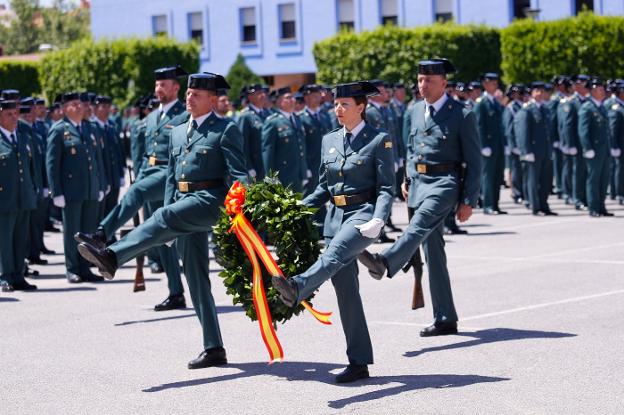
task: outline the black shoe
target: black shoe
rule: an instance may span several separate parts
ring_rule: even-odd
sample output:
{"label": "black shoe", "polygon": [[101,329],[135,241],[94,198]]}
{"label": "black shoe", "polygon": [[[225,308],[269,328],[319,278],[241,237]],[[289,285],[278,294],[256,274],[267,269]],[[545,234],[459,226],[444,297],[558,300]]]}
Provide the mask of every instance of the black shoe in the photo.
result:
{"label": "black shoe", "polygon": [[74,235],[74,239],[79,243],[82,243],[90,245],[99,249],[104,249],[106,246],[106,241],[107,243],[106,237],[102,229],[98,228],[93,234],[78,232]]}
{"label": "black shoe", "polygon": [[387,236],[386,233],[382,233],[378,239],[378,242],[381,243],[391,243],[395,242],[395,239]]}
{"label": "black shoe", "polygon": [[615,214],[605,211],[601,212],[600,211],[600,215],[606,217],[613,217],[614,215]]}
{"label": "black shoe", "polygon": [[523,201],[522,197],[512,197],[513,203],[516,204],[521,204]]}
{"label": "black shoe", "polygon": [[498,214],[501,215],[505,215],[509,213],[506,211],[501,210],[500,208],[497,208],[495,209]]}
{"label": "black shoe", "polygon": [[500,212],[492,208],[484,208],[483,214],[484,213],[486,215],[498,215],[499,213]]}
{"label": "black shoe", "polygon": [[31,269],[27,266],[26,265],[23,276],[37,276],[39,275],[39,271]]}
{"label": "black shoe", "polygon": [[12,292],[14,291],[13,287],[8,281],[4,280],[0,280],[0,288],[2,292]]}
{"label": "black shoe", "polygon": [[47,223],[45,226],[45,227],[44,231],[49,232],[58,233],[62,232],[51,223]]}
{"label": "black shoe", "polygon": [[31,265],[47,265],[48,263],[48,261],[39,257],[35,257],[31,258],[28,258],[28,263]]}
{"label": "black shoe", "polygon": [[542,213],[546,216],[558,216],[558,213],[554,212],[550,210],[542,210]]}
{"label": "black shoe", "polygon": [[163,273],[164,271],[162,265],[156,262],[152,262],[150,265],[150,270],[152,274],[154,274]]}
{"label": "black shoe", "polygon": [[435,322],[434,324],[420,331],[420,337],[428,337],[435,336],[456,334],[458,332],[457,327],[457,322]]}
{"label": "black shoe", "polygon": [[533,210],[532,213],[533,216],[542,216],[542,212],[538,210]]}
{"label": "black shoe", "polygon": [[107,249],[99,249],[96,247],[81,242],[78,246],[78,251],[84,259],[97,266],[100,272],[105,279],[113,280],[117,267],[117,263],[115,253]]}
{"label": "black shoe", "polygon": [[468,231],[462,229],[457,226],[453,226],[455,227],[446,227],[444,228],[445,232],[445,234],[450,235],[461,235],[468,234]]}
{"label": "black shoe", "polygon": [[77,283],[81,283],[84,281],[81,276],[80,276],[77,274],[69,272],[66,272],[66,277],[68,282],[73,284]]}
{"label": "black shoe", "polygon": [[205,350],[195,359],[188,363],[188,368],[191,369],[208,368],[206,367],[218,366],[227,364],[227,359],[225,349],[222,347],[218,347]]}
{"label": "black shoe", "polygon": [[298,291],[296,284],[292,279],[285,278],[281,276],[272,276],[272,286],[280,293],[280,298],[284,304],[290,307],[295,307],[297,299]]}
{"label": "black shoe", "polygon": [[173,294],[175,295],[170,295],[162,302],[154,307],[154,311],[164,311],[176,309],[182,309],[186,308],[185,298],[183,294]]}
{"label": "black shoe", "polygon": [[52,250],[49,249],[44,246],[41,249],[41,253],[45,255],[56,255],[56,251]]}
{"label": "black shoe", "polygon": [[365,250],[360,254],[358,256],[358,260],[368,269],[369,273],[373,278],[378,280],[382,279],[387,270],[386,264],[382,258],[379,254],[373,254],[366,250]]}
{"label": "black shoe", "polygon": [[103,282],[104,280],[104,278],[95,274],[90,271],[89,272],[83,275],[81,275],[82,280],[88,282]]}
{"label": "black shoe", "polygon": [[369,378],[370,377],[367,365],[349,364],[344,370],[335,377],[335,383],[349,383],[357,380]]}
{"label": "black shoe", "polygon": [[585,204],[581,203],[577,203],[576,205],[575,203],[575,209],[580,211],[584,211],[588,210],[587,206]]}
{"label": "black shoe", "polygon": [[399,228],[392,223],[390,222],[385,225],[390,231],[395,232],[402,232],[402,229]]}
{"label": "black shoe", "polygon": [[597,212],[593,211],[589,211],[589,216],[591,217],[598,218],[596,217],[601,217],[601,215]]}
{"label": "black shoe", "polygon": [[16,283],[11,284],[13,288],[13,290],[26,291],[32,291],[37,290],[37,286],[29,283],[27,281],[23,280],[23,281]]}

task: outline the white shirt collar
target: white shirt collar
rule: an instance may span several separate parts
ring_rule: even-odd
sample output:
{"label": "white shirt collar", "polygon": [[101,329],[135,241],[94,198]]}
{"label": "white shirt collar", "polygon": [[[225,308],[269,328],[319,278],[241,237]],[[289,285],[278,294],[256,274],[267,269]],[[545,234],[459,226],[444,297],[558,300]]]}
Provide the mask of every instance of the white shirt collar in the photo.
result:
{"label": "white shirt collar", "polygon": [[16,131],[11,132],[7,130],[0,126],[0,131],[5,135],[7,139],[10,139],[11,134],[14,134],[16,138]]}
{"label": "white shirt collar", "polygon": [[543,101],[538,101],[534,99],[531,99],[531,102],[535,104],[538,108],[542,108],[541,107],[543,103]]}
{"label": "white shirt collar", "polygon": [[21,118],[20,117],[20,121],[30,127],[34,126],[32,125],[34,124],[30,122],[25,119]]}
{"label": "white shirt collar", "polygon": [[307,111],[311,114],[315,115],[320,113],[321,110],[321,106],[317,107],[316,111],[313,110],[307,106],[305,108],[306,112]]}
{"label": "white shirt collar", "polygon": [[203,123],[213,112],[209,112],[209,113],[203,115],[197,118],[196,119],[191,116],[189,122],[189,128],[192,123],[192,121],[196,121],[197,125],[197,128],[199,128]]}
{"label": "white shirt collar", "polygon": [[99,118],[95,117],[94,118],[95,122],[97,122],[100,126],[100,127],[104,128],[107,124],[106,122],[100,120]]}
{"label": "white shirt collar", "polygon": [[81,123],[75,123],[71,118],[67,117],[67,119],[70,123],[72,125],[76,128],[78,128],[79,127]]}
{"label": "white shirt collar", "polygon": [[293,113],[289,113],[284,111],[280,109],[279,108],[279,112],[283,115],[290,120],[291,116],[295,114]]}
{"label": "white shirt collar", "polygon": [[494,96],[489,94],[486,92],[484,92],[483,96],[490,100],[490,102],[494,102],[495,98]]}
{"label": "white shirt collar", "polygon": [[[356,137],[362,130],[365,126],[366,124],[364,120],[362,120],[359,124],[350,131],[353,137],[352,139]],[[343,136],[345,136],[348,131],[346,126],[344,127],[343,128]]]}
{"label": "white shirt collar", "polygon": [[429,113],[429,108],[431,105],[434,107],[435,113],[438,113],[440,110],[444,105],[449,97],[445,92],[437,101],[432,104],[428,103],[425,99],[424,101],[425,105],[425,115],[427,118],[430,114]]}
{"label": "white shirt collar", "polygon": [[249,106],[255,113],[259,114],[262,113],[263,109],[259,108],[256,106],[250,103],[249,102]]}
{"label": "white shirt collar", "polygon": [[382,106],[383,105],[378,102],[371,100],[369,100],[370,105],[371,104],[378,109],[381,109]]}
{"label": "white shirt collar", "polygon": [[178,101],[178,99],[174,99],[174,100],[168,103],[163,105],[162,102],[159,106],[159,111],[161,111],[161,114],[166,114]]}
{"label": "white shirt collar", "polygon": [[599,107],[602,106],[604,101],[599,101],[595,99],[592,96],[591,99],[594,103],[595,105]]}

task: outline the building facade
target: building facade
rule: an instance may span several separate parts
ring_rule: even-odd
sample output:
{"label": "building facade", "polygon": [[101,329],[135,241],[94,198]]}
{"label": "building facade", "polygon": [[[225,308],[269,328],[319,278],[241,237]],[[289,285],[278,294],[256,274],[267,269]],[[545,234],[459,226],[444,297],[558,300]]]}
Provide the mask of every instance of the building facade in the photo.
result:
{"label": "building facade", "polygon": [[95,39],[134,36],[143,37],[165,35],[184,41],[195,40],[201,45],[200,60],[201,70],[225,74],[240,52],[251,68],[275,86],[303,83],[313,79],[316,68],[312,52],[314,43],[335,34],[346,26],[358,32],[373,29],[382,24],[392,24],[407,27],[432,24],[437,21],[453,20],[459,24],[480,23],[500,27],[508,25],[513,19],[531,16],[541,21],[573,16],[585,8],[602,15],[624,15],[624,0],[149,0],[98,0],[91,4],[92,33]]}

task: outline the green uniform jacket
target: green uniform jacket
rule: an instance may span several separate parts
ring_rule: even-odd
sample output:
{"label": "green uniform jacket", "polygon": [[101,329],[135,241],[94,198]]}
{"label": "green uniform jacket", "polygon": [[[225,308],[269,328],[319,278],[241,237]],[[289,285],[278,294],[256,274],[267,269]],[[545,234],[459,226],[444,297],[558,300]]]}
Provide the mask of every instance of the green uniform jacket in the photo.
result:
{"label": "green uniform jacket", "polygon": [[576,93],[570,98],[565,98],[561,100],[558,108],[559,128],[559,132],[561,144],[565,149],[575,148],[581,152],[578,129],[578,113],[582,104],[588,99],[582,98]]}
{"label": "green uniform jacket", "polygon": [[311,111],[306,108],[298,114],[305,130],[305,142],[307,167],[308,167],[316,181],[318,179],[321,160],[321,149],[323,136],[332,130],[331,121],[326,113],[322,110],[318,111],[317,116],[312,115]]}
{"label": "green uniform jacket", "polygon": [[512,152],[518,148],[516,137],[514,131],[514,120],[516,116],[522,107],[521,103],[517,101],[511,101],[506,107],[503,114],[503,126],[506,140],[506,144]]}
{"label": "green uniform jacket", "polygon": [[490,99],[485,96],[478,98],[473,110],[477,119],[479,136],[481,143],[481,148],[488,147],[492,149],[493,154],[502,153],[503,151],[505,139],[502,118],[504,107],[495,99]]}
{"label": "green uniform jacket", "polygon": [[[156,110],[151,112],[145,119],[146,128],[145,133],[145,154],[141,169],[143,174],[148,174],[154,170],[161,170],[159,169],[150,169],[148,163],[149,157],[154,157],[158,160],[168,160],[168,151],[170,142],[171,132],[174,127],[178,125],[171,122],[177,116],[185,112],[185,106],[178,100],[159,120],[160,111]],[[162,167],[160,166],[152,166],[155,167]]]}
{"label": "green uniform jacket", "polygon": [[262,128],[265,120],[263,112],[257,113],[252,108],[248,107],[241,112],[237,123],[242,135],[244,143],[244,152],[247,171],[255,169],[257,179],[262,179],[266,175],[264,168],[262,158]]}
{"label": "green uniform jacket", "polygon": [[33,162],[33,156],[28,137],[17,131],[17,145],[9,143],[9,138],[0,132],[0,213],[6,213],[17,212],[23,210],[34,210],[36,207],[36,195],[38,191],[33,178],[35,173]]}
{"label": "green uniform jacket", "polygon": [[609,154],[609,146],[611,141],[609,127],[607,109],[603,106],[598,107],[590,98],[580,108],[578,116],[578,134],[583,153],[589,150],[594,150],[597,157],[607,157]]}
{"label": "green uniform jacket", "polygon": [[[359,218],[367,222],[372,217],[381,219],[385,222],[390,214],[394,193],[395,183],[393,143],[389,136],[374,129],[367,123],[357,136],[353,138],[351,146],[345,149],[344,138],[344,132],[342,128],[334,130],[323,137],[321,152],[322,156],[319,183],[314,192],[304,199],[304,204],[318,207],[337,195],[352,195],[364,193],[372,190],[374,195],[370,202],[352,207],[338,207],[331,203],[325,218],[324,229],[324,237],[333,237],[341,227],[345,215],[349,214],[351,220]],[[353,209],[360,210],[354,216]]]}
{"label": "green uniform jacket", "polygon": [[143,158],[145,154],[145,141],[146,119],[137,119],[130,125],[130,150],[133,167],[133,171],[136,178],[142,166]]}
{"label": "green uniform jacket", "polygon": [[541,107],[534,102],[528,102],[523,105],[521,110],[517,113],[514,123],[514,129],[516,140],[522,156],[529,154],[533,154],[536,159],[549,158],[551,149],[548,132],[550,120],[548,110],[543,103]]}
{"label": "green uniform jacket", "polygon": [[103,127],[96,121],[92,121],[92,127],[95,135],[99,142],[103,152],[103,159],[107,182],[113,190],[120,188],[120,180],[124,175],[125,158],[122,147],[119,141],[114,125],[109,122]]}
{"label": "green uniform jacket", "polygon": [[35,186],[38,190],[37,194],[38,198],[42,195],[42,188],[48,188],[47,178],[45,172],[45,148],[43,142],[44,139],[40,136],[32,126],[22,120],[19,120],[17,130],[21,137],[27,136],[29,139],[29,146],[32,155],[33,173],[33,181]]}
{"label": "green uniform jacket", "polygon": [[64,195],[66,202],[79,202],[87,200],[97,200],[100,191],[105,190],[104,181],[99,179],[104,176],[98,143],[91,131],[87,122],[81,122],[82,135],[66,117],[51,126],[47,140],[46,163],[46,169],[51,192],[53,197]]}
{"label": "green uniform jacket", "polygon": [[[620,102],[616,100],[609,108],[609,120],[611,143],[611,149],[617,149],[624,150],[624,106]],[[624,157],[622,154],[620,157]]]}
{"label": "green uniform jacket", "polygon": [[280,112],[275,112],[267,118],[263,126],[262,133],[262,155],[264,168],[267,175],[269,171],[278,172],[278,178],[285,186],[290,185],[295,192],[301,192],[303,189],[303,180],[306,179],[306,172],[308,169],[306,161],[305,132],[302,124],[297,115],[293,114],[296,123],[294,124]]}

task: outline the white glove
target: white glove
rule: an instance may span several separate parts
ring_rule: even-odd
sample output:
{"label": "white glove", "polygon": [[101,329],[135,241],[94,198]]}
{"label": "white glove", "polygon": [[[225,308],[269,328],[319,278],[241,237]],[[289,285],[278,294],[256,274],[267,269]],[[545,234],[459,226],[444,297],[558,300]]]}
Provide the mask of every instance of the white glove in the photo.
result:
{"label": "white glove", "polygon": [[522,157],[523,160],[529,162],[535,162],[535,155],[532,153],[528,153]]}
{"label": "white glove", "polygon": [[401,168],[404,166],[404,160],[403,158],[399,158],[398,164],[400,169]]}
{"label": "white glove", "polygon": [[511,155],[511,150],[509,146],[505,146],[504,150],[504,154],[507,156]]}
{"label": "white glove", "polygon": [[53,198],[53,204],[58,207],[60,208],[64,208],[66,206],[66,202],[64,197],[65,196],[61,195]]}
{"label": "white glove", "polygon": [[167,242],[164,244],[168,247],[172,247],[175,241],[175,239],[172,240]]}
{"label": "white glove", "polygon": [[109,194],[111,190],[111,186],[109,185],[107,185],[107,187],[105,191],[105,195],[108,195]]}
{"label": "white glove", "polygon": [[311,170],[306,170],[306,178],[309,179],[313,177]]}
{"label": "white glove", "polygon": [[621,155],[621,149],[617,148],[613,148],[615,149],[611,149],[611,156],[615,158],[619,158]]}
{"label": "white glove", "polygon": [[520,156],[521,154],[521,152],[519,148],[517,147],[513,147],[515,148],[511,148],[513,149],[511,150],[513,154]]}
{"label": "white glove", "polygon": [[394,171],[395,173],[398,172],[399,168],[399,164],[396,162],[394,162]]}
{"label": "white glove", "polygon": [[124,132],[120,132],[119,134],[119,138],[121,139],[125,138],[125,134]]}
{"label": "white glove", "polygon": [[578,151],[576,147],[572,147],[568,148],[568,154],[572,156],[576,156],[578,153]]}
{"label": "white glove", "polygon": [[101,202],[104,198],[104,193],[103,191],[99,191],[98,194],[98,202]]}
{"label": "white glove", "polygon": [[371,239],[375,239],[379,236],[384,225],[384,221],[379,218],[374,218],[369,221],[363,224],[353,226],[358,229],[363,236]]}
{"label": "white glove", "polygon": [[44,199],[49,197],[50,192],[49,194],[49,189],[47,188],[43,188],[42,191],[42,195]]}
{"label": "white glove", "polygon": [[120,181],[119,183],[120,187],[124,187],[125,185],[125,179],[126,178],[122,177],[121,176]]}
{"label": "white glove", "polygon": [[593,159],[595,156],[596,155],[594,150],[593,149],[589,149],[591,150],[588,150],[583,153],[583,157],[587,159]]}
{"label": "white glove", "polygon": [[560,146],[560,145],[559,141],[554,141],[552,145],[554,149],[555,148],[559,148]]}
{"label": "white glove", "polygon": [[569,154],[569,148],[565,146],[561,145],[560,148],[561,153],[567,155]]}
{"label": "white glove", "polygon": [[255,178],[257,175],[257,174],[255,170],[256,169],[251,169],[248,171],[248,175]]}
{"label": "white glove", "polygon": [[485,157],[490,157],[492,154],[492,149],[489,147],[485,147],[481,149],[481,154]]}
{"label": "white glove", "polygon": [[303,179],[302,182],[302,184],[304,187],[308,184],[309,180],[310,179]]}

